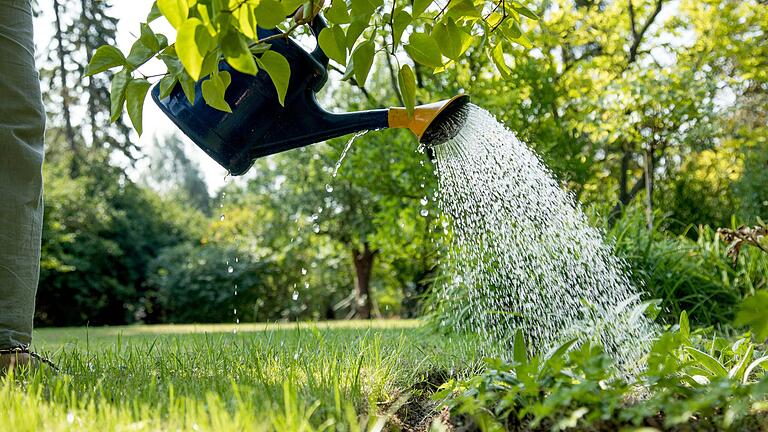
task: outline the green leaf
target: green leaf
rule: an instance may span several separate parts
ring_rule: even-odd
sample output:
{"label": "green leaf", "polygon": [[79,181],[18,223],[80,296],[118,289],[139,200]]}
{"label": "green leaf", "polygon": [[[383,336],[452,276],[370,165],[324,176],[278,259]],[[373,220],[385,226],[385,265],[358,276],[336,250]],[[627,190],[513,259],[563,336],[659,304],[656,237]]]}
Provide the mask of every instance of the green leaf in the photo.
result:
{"label": "green leaf", "polygon": [[174,28],[179,29],[187,19],[189,11],[189,6],[187,0],[157,0],[157,4],[158,8]]}
{"label": "green leaf", "polygon": [[176,41],[176,51],[181,62],[186,70],[194,80],[199,80],[203,61],[208,50],[210,42],[210,35],[199,19],[192,18],[188,20],[179,28]]}
{"label": "green leaf", "polygon": [[760,340],[765,340],[768,336],[768,291],[762,290],[756,292],[754,296],[749,297],[742,301],[738,309],[734,322],[735,326],[745,326],[750,327],[756,338]]}
{"label": "green leaf", "polygon": [[508,20],[507,22],[508,24],[502,27],[502,34],[511,40],[516,40],[522,36],[522,31],[519,26],[518,23],[513,20]]}
{"label": "green leaf", "polygon": [[167,46],[167,39],[163,38],[161,41],[146,23],[141,23],[141,37],[135,41],[131,48],[127,61],[134,67],[139,67],[145,63],[156,54]]}
{"label": "green leaf", "polygon": [[207,54],[204,59],[202,65],[200,75],[202,77],[209,75],[218,71],[219,69],[219,64],[221,56],[221,53],[219,49],[214,49]]}
{"label": "green leaf", "polygon": [[261,0],[255,10],[256,20],[259,26],[266,29],[270,29],[274,28],[284,20],[287,14],[281,2],[274,0]]}
{"label": "green leaf", "polygon": [[[281,3],[284,11],[286,11],[286,15],[291,14],[295,11],[301,6],[305,3],[305,0],[282,0]],[[321,2],[317,1],[315,3],[316,5]]]}
{"label": "green leaf", "polygon": [[330,58],[342,65],[346,65],[346,37],[343,29],[339,26],[332,26],[322,30],[318,38],[319,45],[323,52]]}
{"label": "green leaf", "polygon": [[324,16],[331,22],[337,24],[345,24],[349,23],[351,19],[350,15],[348,11],[348,6],[345,0],[332,0],[330,7],[325,10]]}
{"label": "green leaf", "polygon": [[491,57],[500,73],[504,78],[508,77],[511,72],[511,70],[506,63],[504,56],[503,45],[500,41],[491,51]]}
{"label": "green leaf", "polygon": [[443,63],[441,58],[440,49],[434,39],[428,35],[423,33],[411,33],[409,40],[409,44],[405,46],[407,53],[418,63],[434,68],[441,67]]}
{"label": "green leaf", "polygon": [[690,326],[687,311],[683,310],[681,313],[679,321],[680,333],[686,341],[690,341]]}
{"label": "green leaf", "polygon": [[129,117],[133,125],[139,136],[142,134],[142,119],[143,107],[147,92],[150,87],[150,83],[144,79],[136,79],[130,81],[126,90],[126,104]]}
{"label": "green leaf", "polygon": [[448,19],[433,26],[432,34],[443,55],[454,60],[458,60],[468,47],[466,43],[471,36],[459,29],[452,19]]}
{"label": "green leaf", "polygon": [[244,4],[237,11],[238,26],[241,32],[247,37],[254,40],[257,40],[257,25],[254,12],[254,7]]}
{"label": "green leaf", "polygon": [[539,19],[538,15],[526,7],[522,5],[515,5],[517,6],[513,6],[514,10],[523,15],[533,20],[537,20]]}
{"label": "green leaf", "polygon": [[129,82],[132,78],[129,71],[125,68],[113,76],[111,84],[110,96],[111,108],[111,121],[114,122],[119,118],[122,112],[126,97],[126,88]]}
{"label": "green leaf", "polygon": [[242,34],[231,28],[221,40],[222,51],[227,62],[236,70],[245,74],[254,75],[259,71],[255,61],[254,57],[249,49],[248,44]]}
{"label": "green leaf", "polygon": [[375,46],[373,41],[369,40],[363,42],[356,47],[352,54],[352,58],[354,62],[354,67],[355,79],[359,87],[364,87],[373,62]]}
{"label": "green leaf", "polygon": [[163,99],[169,96],[178,81],[176,77],[171,75],[167,75],[160,80],[159,84],[160,88],[159,97]]}
{"label": "green leaf", "polygon": [[365,29],[368,27],[368,21],[362,20],[364,21],[354,21],[347,27],[346,32],[346,44],[347,48],[351,49],[356,44],[357,40]]}
{"label": "green leaf", "polygon": [[395,48],[399,45],[402,35],[405,29],[412,22],[412,18],[410,14],[403,10],[401,10],[394,14],[393,23],[393,35],[392,33],[393,43]]}
{"label": "green leaf", "polygon": [[153,3],[149,13],[146,19],[146,22],[149,23],[162,16],[162,12],[160,10],[158,6],[157,1],[153,2]]}
{"label": "green leaf", "polygon": [[564,357],[566,353],[570,350],[572,346],[578,342],[578,338],[573,338],[557,347],[550,349],[545,355],[540,374],[544,374],[548,372],[550,368],[556,367],[556,365],[564,361]]}
{"label": "green leaf", "polygon": [[751,363],[749,365],[745,370],[742,380],[743,384],[747,384],[749,377],[752,373],[754,369],[763,363],[768,362],[768,356],[764,356],[755,360]]}
{"label": "green leaf", "polygon": [[342,81],[347,81],[353,77],[354,73],[354,64],[353,59],[349,59],[347,63],[345,71],[341,78]]}
{"label": "green leaf", "polygon": [[415,104],[416,92],[416,83],[415,76],[411,68],[408,64],[404,64],[401,68],[398,74],[398,86],[409,117],[413,116]]}
{"label": "green leaf", "polygon": [[97,49],[86,69],[84,76],[90,76],[110,69],[119,66],[126,66],[126,59],[120,50],[115,47],[107,45],[103,45]]}
{"label": "green leaf", "polygon": [[459,0],[457,1],[452,1],[450,4],[446,14],[447,16],[457,20],[467,20],[480,19],[483,17],[480,9],[472,0]]}
{"label": "green leaf", "polygon": [[196,82],[184,69],[178,77],[179,82],[186,97],[188,101],[192,104],[194,104],[196,97],[196,90],[195,88]]}
{"label": "green leaf", "polygon": [[683,347],[689,355],[702,367],[711,372],[715,377],[726,377],[729,373],[718,360],[708,354],[690,346]]}
{"label": "green leaf", "polygon": [[515,362],[519,365],[526,364],[528,361],[526,346],[523,333],[521,329],[518,329],[515,334],[513,350],[513,357]]}
{"label": "green leaf", "polygon": [[228,71],[221,71],[210,75],[210,77],[202,82],[202,94],[205,101],[208,105],[216,109],[230,113],[232,112],[231,108],[225,99],[225,93],[227,88],[231,82],[231,77]]}
{"label": "green leaf", "polygon": [[754,344],[749,343],[747,350],[741,357],[738,363],[732,367],[728,374],[728,378],[734,379],[738,381],[742,381],[748,362],[751,360],[754,348]]}
{"label": "green leaf", "polygon": [[417,18],[424,13],[429,6],[434,0],[414,0],[412,7],[412,16],[414,19]]}
{"label": "green leaf", "polygon": [[354,20],[365,20],[366,24],[376,9],[383,4],[383,0],[351,0],[351,15]]}
{"label": "green leaf", "polygon": [[287,90],[290,80],[290,67],[288,61],[280,54],[271,50],[266,52],[260,57],[259,64],[269,75],[272,80],[277,92],[280,103],[284,105]]}

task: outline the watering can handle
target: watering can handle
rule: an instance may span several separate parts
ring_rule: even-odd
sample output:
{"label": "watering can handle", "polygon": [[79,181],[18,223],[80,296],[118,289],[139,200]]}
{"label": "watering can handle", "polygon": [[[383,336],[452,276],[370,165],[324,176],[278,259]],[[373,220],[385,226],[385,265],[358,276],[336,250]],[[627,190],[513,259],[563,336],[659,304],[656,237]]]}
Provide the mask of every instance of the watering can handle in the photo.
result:
{"label": "watering can handle", "polygon": [[317,44],[316,48],[312,51],[311,56],[319,63],[326,68],[328,67],[329,59],[320,47],[318,38],[321,31],[327,27],[327,24],[323,17],[318,13],[312,20],[310,23],[310,28],[316,40]]}

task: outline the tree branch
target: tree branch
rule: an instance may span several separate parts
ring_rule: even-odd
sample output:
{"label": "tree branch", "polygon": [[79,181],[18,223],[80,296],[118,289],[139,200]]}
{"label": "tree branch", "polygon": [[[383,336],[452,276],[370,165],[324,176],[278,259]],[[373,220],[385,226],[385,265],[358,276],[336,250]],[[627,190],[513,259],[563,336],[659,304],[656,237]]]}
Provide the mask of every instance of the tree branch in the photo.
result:
{"label": "tree branch", "polygon": [[635,15],[634,8],[632,4],[632,0],[628,0],[630,18],[631,22],[633,41],[629,51],[628,64],[631,64],[635,62],[637,57],[639,47],[645,34],[650,26],[655,20],[662,8],[663,0],[656,0],[655,6],[653,11],[638,33],[635,22]]}

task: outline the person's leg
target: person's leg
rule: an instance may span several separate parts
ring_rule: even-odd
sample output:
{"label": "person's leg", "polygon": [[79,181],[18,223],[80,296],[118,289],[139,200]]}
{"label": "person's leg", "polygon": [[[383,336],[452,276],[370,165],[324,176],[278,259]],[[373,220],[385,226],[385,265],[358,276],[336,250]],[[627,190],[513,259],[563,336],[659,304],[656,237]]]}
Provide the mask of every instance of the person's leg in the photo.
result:
{"label": "person's leg", "polygon": [[[45,124],[45,112],[42,104],[38,73],[35,66],[31,6],[31,0],[0,0],[0,349],[26,348],[31,342],[35,297],[39,275],[41,236],[43,214],[42,189],[43,137]],[[9,361],[7,354],[0,362]]]}

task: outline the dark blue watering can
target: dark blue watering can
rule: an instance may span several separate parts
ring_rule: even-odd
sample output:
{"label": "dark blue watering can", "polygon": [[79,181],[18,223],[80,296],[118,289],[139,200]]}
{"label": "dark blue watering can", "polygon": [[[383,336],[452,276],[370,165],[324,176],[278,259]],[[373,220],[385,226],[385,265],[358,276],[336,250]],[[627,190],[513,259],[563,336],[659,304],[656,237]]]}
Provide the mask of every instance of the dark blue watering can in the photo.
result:
{"label": "dark blue watering can", "polygon": [[[226,92],[225,99],[233,110],[229,113],[208,106],[202,97],[201,84],[207,77],[201,79],[195,86],[195,103],[190,103],[178,83],[167,98],[160,99],[159,84],[152,89],[152,97],[164,113],[196,144],[233,175],[243,175],[252,165],[256,158],[304,146],[359,131],[381,129],[389,127],[406,127],[412,130],[422,143],[432,145],[446,140],[456,134],[462,120],[463,107],[468,103],[469,96],[460,95],[448,100],[417,107],[413,116],[408,116],[404,108],[381,109],[338,114],[329,112],[320,107],[315,96],[327,81],[328,58],[318,46],[310,54],[289,38],[272,39],[270,49],[284,56],[290,65],[291,71],[289,83],[283,106],[279,102],[276,90],[269,75],[262,69],[255,76],[239,73],[222,60],[218,68],[231,74],[231,83]],[[310,27],[316,38],[327,25],[319,15],[312,20]],[[261,39],[281,33],[278,29],[267,30],[259,28],[257,36]]]}

